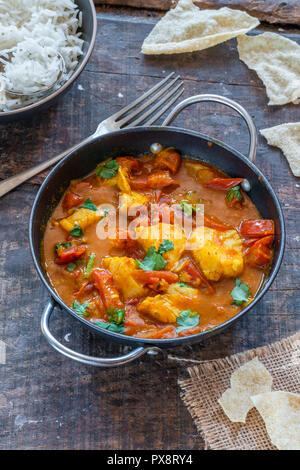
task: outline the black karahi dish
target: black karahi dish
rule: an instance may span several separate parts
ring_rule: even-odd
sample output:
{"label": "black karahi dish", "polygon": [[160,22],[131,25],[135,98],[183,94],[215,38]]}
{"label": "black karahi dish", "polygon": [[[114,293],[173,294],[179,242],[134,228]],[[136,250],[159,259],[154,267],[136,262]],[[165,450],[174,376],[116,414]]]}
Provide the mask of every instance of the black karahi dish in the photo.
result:
{"label": "black karahi dish", "polygon": [[[35,199],[31,213],[29,230],[31,251],[36,268],[51,297],[42,314],[42,331],[49,343],[58,351],[68,357],[83,363],[97,366],[110,367],[126,363],[156,348],[168,348],[201,342],[224,330],[249,311],[263,297],[276,277],[283,257],[285,242],[285,229],[282,211],[276,195],[263,173],[254,165],[253,160],[255,156],[257,139],[255,127],[248,113],[238,104],[228,99],[214,95],[199,95],[188,99],[178,105],[164,122],[162,127],[137,127],[111,132],[97,137],[67,155],[50,173],[42,185]],[[61,299],[50,285],[43,267],[41,251],[44,229],[53,209],[72,179],[80,178],[93,170],[101,160],[119,155],[139,155],[147,151],[154,142],[158,142],[167,147],[170,143],[190,157],[196,159],[201,155],[201,160],[219,168],[232,177],[242,177],[247,181],[248,187],[247,192],[263,218],[275,220],[274,254],[268,274],[256,297],[238,314],[216,327],[206,331],[186,337],[166,339],[147,339],[128,336],[103,329],[79,316],[68,306]],[[223,103],[238,112],[247,123],[250,136],[250,149],[248,158],[236,150],[221,142],[213,139],[213,145],[208,145],[212,140],[206,135],[184,129],[167,126],[185,106],[202,101],[211,101]],[[52,334],[49,329],[49,319],[57,303],[71,315],[100,336],[136,348],[128,354],[115,358],[104,358],[90,357],[74,351],[61,344]]]}

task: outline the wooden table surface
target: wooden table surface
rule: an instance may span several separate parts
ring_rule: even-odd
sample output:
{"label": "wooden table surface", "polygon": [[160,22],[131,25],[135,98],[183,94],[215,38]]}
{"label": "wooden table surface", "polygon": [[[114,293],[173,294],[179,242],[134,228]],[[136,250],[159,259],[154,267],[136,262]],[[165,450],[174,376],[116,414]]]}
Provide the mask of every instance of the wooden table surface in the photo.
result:
{"label": "wooden table surface", "polygon": [[[203,442],[180,398],[177,379],[187,376],[185,360],[200,360],[217,358],[282,339],[300,329],[299,303],[300,197],[300,181],[293,176],[285,159],[279,150],[269,147],[260,136],[256,164],[264,172],[276,191],[284,210],[287,232],[287,242],[283,265],[273,285],[261,302],[231,328],[204,344],[172,350],[168,354],[144,357],[126,366],[115,369],[98,369],[79,364],[61,356],[48,345],[40,331],[41,312],[48,299],[48,294],[38,277],[31,259],[28,240],[28,222],[30,212],[41,178],[37,178],[0,199],[1,228],[0,235],[0,296],[1,306],[0,339],[6,346],[6,364],[0,364],[0,449],[202,449]],[[185,97],[202,93],[216,93],[237,100],[249,110],[258,128],[299,120],[299,106],[268,107],[265,89],[256,74],[239,61],[235,39],[199,53],[161,57],[143,57],[140,52],[141,43],[156,21],[156,13],[142,12],[137,16],[134,11],[122,12],[106,10],[98,12],[98,32],[95,50],[85,70],[73,87],[55,106],[25,122],[16,122],[0,126],[1,179],[7,177],[61,152],[93,131],[99,121],[109,116],[172,71],[180,72],[185,84]],[[200,131],[226,142],[246,154],[248,147],[247,126],[232,112],[224,107],[205,104],[187,109],[177,120],[177,125]],[[64,344],[93,355],[114,355],[124,352],[126,348],[100,340],[58,308],[52,319],[52,329]],[[300,43],[297,31],[280,33]]]}

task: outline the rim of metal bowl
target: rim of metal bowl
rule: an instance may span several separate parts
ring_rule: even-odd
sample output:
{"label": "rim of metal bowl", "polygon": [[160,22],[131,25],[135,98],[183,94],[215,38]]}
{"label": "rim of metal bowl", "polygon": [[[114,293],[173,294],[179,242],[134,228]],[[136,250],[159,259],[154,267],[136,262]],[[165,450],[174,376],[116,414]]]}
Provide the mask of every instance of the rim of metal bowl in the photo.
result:
{"label": "rim of metal bowl", "polygon": [[[201,342],[201,338],[210,337],[216,334],[229,326],[253,308],[264,295],[272,284],[278,272],[282,262],[285,248],[285,224],[282,210],[278,199],[272,187],[262,172],[250,161],[242,153],[228,145],[214,138],[213,142],[229,151],[248,165],[260,179],[261,183],[264,184],[271,195],[277,210],[280,224],[281,236],[278,257],[272,271],[267,279],[252,302],[234,316],[213,328],[196,334],[178,338],[162,339],[156,339],[138,338],[110,331],[99,327],[83,317],[79,317],[59,296],[48,282],[44,271],[36,257],[33,241],[33,226],[35,211],[44,189],[60,167],[79,150],[75,150],[64,157],[51,171],[45,179],[40,188],[37,194],[32,207],[29,224],[29,238],[32,257],[39,276],[50,294],[61,307],[78,320],[96,333],[113,341],[122,342],[132,346],[145,345],[143,346],[171,347],[188,343],[196,343]],[[154,132],[158,130],[176,132],[195,136],[211,142],[211,138],[204,134],[182,128],[152,126],[154,127],[141,127],[129,128],[111,132],[106,136],[119,135],[123,133],[149,130]],[[105,135],[96,138],[79,149],[80,152],[84,147],[92,144],[99,140],[104,139]]]}
{"label": "rim of metal bowl", "polygon": [[48,102],[57,96],[70,86],[78,77],[81,73],[85,67],[90,57],[94,47],[96,39],[97,29],[97,22],[96,11],[95,6],[93,0],[88,0],[90,5],[93,18],[93,32],[90,44],[82,62],[78,68],[64,84],[55,91],[44,98],[33,103],[17,109],[9,111],[0,112],[0,117],[8,117],[17,115],[21,117],[22,113],[32,110]]}

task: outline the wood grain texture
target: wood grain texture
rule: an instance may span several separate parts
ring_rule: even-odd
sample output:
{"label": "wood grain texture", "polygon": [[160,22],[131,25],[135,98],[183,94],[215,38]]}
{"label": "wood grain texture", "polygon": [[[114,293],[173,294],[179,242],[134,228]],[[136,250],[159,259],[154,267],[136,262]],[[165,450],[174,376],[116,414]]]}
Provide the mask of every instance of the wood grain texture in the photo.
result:
{"label": "wood grain texture", "polygon": [[[262,21],[273,24],[279,23],[286,24],[300,25],[300,4],[298,0],[289,0],[285,1],[279,0],[195,0],[194,3],[202,9],[217,9],[222,7],[226,7],[243,10]],[[100,5],[128,6],[138,8],[153,9],[165,11],[176,5],[176,0],[95,0],[95,4]]]}
{"label": "wood grain texture", "polygon": [[[145,357],[125,367],[109,370],[100,370],[75,363],[61,356],[47,344],[40,331],[41,311],[48,299],[48,294],[38,277],[32,262],[28,242],[28,221],[39,180],[26,184],[0,199],[0,302],[1,306],[0,339],[6,343],[7,362],[0,367],[0,449],[198,449],[203,447],[203,442],[180,398],[177,379],[186,377],[186,359],[194,361],[222,357],[284,338],[300,329],[299,264],[300,242],[299,229],[300,195],[300,180],[293,176],[284,157],[279,150],[269,147],[260,136],[256,163],[264,172],[276,191],[283,207],[287,229],[287,245],[283,264],[274,284],[260,303],[230,329],[203,344],[175,349],[166,354]],[[28,120],[0,126],[1,179],[7,177],[64,150],[93,131],[99,122],[121,108],[173,70],[181,74],[185,85],[184,97],[202,93],[216,93],[237,100],[249,110],[258,128],[299,120],[299,106],[268,107],[264,88],[257,76],[238,60],[235,39],[205,51],[177,56],[143,57],[140,52],[141,43],[156,21],[151,17],[136,17],[102,12],[97,15],[99,25],[96,48],[84,72],[69,92],[52,108]],[[189,108],[178,117],[174,124],[197,130],[221,139],[245,153],[249,147],[246,128],[239,118],[226,108],[205,104]],[[50,328],[64,344],[92,355],[116,355],[126,351],[124,347],[102,341],[57,308]],[[297,34],[285,34],[290,38],[300,42]]]}

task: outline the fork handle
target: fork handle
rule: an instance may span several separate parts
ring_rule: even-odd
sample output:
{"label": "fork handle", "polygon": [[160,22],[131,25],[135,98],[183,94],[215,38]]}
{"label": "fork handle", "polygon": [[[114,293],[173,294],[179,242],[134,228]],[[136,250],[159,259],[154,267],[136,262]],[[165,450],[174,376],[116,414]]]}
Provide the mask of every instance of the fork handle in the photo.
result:
{"label": "fork handle", "polygon": [[162,124],[162,126],[168,126],[183,109],[188,106],[195,103],[202,102],[216,102],[227,106],[236,111],[243,118],[247,125],[249,133],[250,140],[248,157],[251,162],[253,162],[256,155],[257,147],[257,133],[256,128],[252,119],[248,112],[238,103],[228,98],[222,96],[210,94],[204,94],[202,95],[196,95],[186,99],[179,103],[172,111],[167,117]]}
{"label": "fork handle", "polygon": [[58,155],[52,158],[18,174],[14,176],[8,178],[0,182],[0,197],[6,194],[24,182],[28,180],[34,176],[53,165],[62,159],[68,154],[72,152],[93,139],[95,135],[91,135]]}

